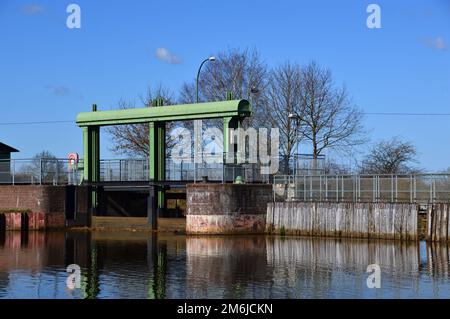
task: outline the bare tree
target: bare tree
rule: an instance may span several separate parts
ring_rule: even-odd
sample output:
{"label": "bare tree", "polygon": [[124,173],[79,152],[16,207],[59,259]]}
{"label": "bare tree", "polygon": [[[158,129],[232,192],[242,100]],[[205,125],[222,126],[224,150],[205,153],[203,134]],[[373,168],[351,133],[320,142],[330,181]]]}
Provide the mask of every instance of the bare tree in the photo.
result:
{"label": "bare tree", "polygon": [[360,172],[366,174],[392,174],[413,173],[418,171],[410,165],[417,162],[416,158],[417,152],[415,146],[409,142],[405,142],[396,137],[389,140],[382,140],[373,146],[363,160],[360,168]]}
{"label": "bare tree", "polygon": [[[248,99],[252,102],[254,114],[248,121],[254,123],[259,119],[261,99],[261,92],[263,92],[266,85],[267,68],[256,50],[241,49],[229,49],[217,53],[215,62],[205,64],[201,72],[199,79],[199,97],[200,101],[220,101],[225,99],[227,92],[231,92],[235,99]],[[181,89],[180,96],[180,103],[194,103],[196,98],[196,85],[195,78],[192,82],[184,84]]]}
{"label": "bare tree", "polygon": [[22,167],[22,173],[31,174],[35,180],[40,180],[46,183],[51,182],[56,179],[57,175],[63,175],[64,171],[64,162],[58,160],[56,156],[49,151],[45,150],[34,155],[30,164]]}
{"label": "bare tree", "polygon": [[268,78],[268,83],[264,95],[261,118],[264,120],[262,126],[275,127],[279,128],[280,136],[280,155],[282,158],[285,174],[289,174],[289,162],[294,152],[294,145],[301,137],[298,126],[299,123],[295,120],[289,119],[289,114],[302,114],[300,95],[301,87],[301,69],[299,65],[286,62],[286,63],[270,71]]}
{"label": "bare tree", "polygon": [[[136,156],[147,157],[149,154],[149,126],[146,122],[141,124],[135,124],[111,126],[106,128],[106,132],[110,135],[113,143],[112,150],[118,154],[123,154],[131,156]],[[174,101],[173,94],[168,89],[161,85],[159,85],[156,89],[148,88],[146,95],[140,97],[142,104],[146,107],[151,107],[155,98],[162,98],[165,105],[173,105]],[[134,108],[136,104],[121,100],[119,103],[119,109],[125,109]],[[166,135],[166,141],[167,149],[170,150],[171,142]],[[172,129],[173,124],[169,123],[166,123],[166,130]]]}
{"label": "bare tree", "polygon": [[346,174],[350,174],[352,173],[352,169],[348,166],[333,160],[327,159],[325,162],[324,169],[324,173],[328,175],[336,175],[341,174],[339,175]]}
{"label": "bare tree", "polygon": [[359,145],[365,142],[364,133],[362,123],[362,114],[357,107],[352,104],[345,87],[336,87],[333,81],[331,71],[320,66],[313,62],[302,68],[302,77],[300,93],[301,95],[301,108],[302,130],[303,138],[311,142],[313,150],[313,156],[315,159],[326,149],[341,149]]}

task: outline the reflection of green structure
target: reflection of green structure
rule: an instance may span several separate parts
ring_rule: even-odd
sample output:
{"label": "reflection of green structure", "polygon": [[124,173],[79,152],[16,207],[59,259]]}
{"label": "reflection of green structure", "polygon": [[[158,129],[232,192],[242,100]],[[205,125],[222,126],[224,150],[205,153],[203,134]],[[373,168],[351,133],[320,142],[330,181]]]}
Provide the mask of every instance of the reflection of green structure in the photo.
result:
{"label": "reflection of green structure", "polygon": [[[76,122],[83,130],[83,137],[84,167],[83,180],[87,183],[100,183],[100,127],[105,126],[144,123],[149,123],[149,181],[159,182],[165,180],[165,123],[169,121],[179,121],[223,118],[224,146],[224,152],[228,152],[230,143],[229,128],[238,128],[244,117],[251,115],[251,106],[247,100],[231,100],[216,102],[167,106],[162,107],[162,99],[156,99],[151,107],[103,111],[98,111],[95,104],[92,111],[78,114]],[[98,205],[97,193],[93,190],[91,204],[92,208],[96,209]],[[164,208],[163,193],[158,192],[158,208]],[[231,95],[226,97],[230,99]]]}
{"label": "reflection of green structure", "polygon": [[166,283],[167,261],[167,243],[158,243],[158,248],[155,252],[156,255],[154,259],[154,276],[153,287],[154,295],[155,299],[164,299],[166,296]]}
{"label": "reflection of green structure", "polygon": [[98,253],[98,248],[96,243],[90,239],[89,235],[87,246],[88,262],[87,267],[86,274],[83,278],[82,283],[82,293],[84,299],[96,299],[100,291],[99,282],[99,276]]}

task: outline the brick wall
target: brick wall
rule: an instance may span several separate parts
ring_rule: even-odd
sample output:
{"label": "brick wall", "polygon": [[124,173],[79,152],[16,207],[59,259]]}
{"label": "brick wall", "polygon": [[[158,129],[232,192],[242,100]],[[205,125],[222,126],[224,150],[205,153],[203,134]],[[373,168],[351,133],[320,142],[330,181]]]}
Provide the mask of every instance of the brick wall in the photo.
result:
{"label": "brick wall", "polygon": [[[67,186],[35,185],[0,185],[0,210],[30,210],[27,214],[29,229],[56,228],[61,228],[65,227],[66,187]],[[86,214],[87,195],[86,188],[82,187],[77,187],[77,193],[80,215]],[[20,219],[20,214],[5,213],[5,220],[8,225],[10,229],[16,229]]]}
{"label": "brick wall", "polygon": [[5,209],[11,208],[16,209],[28,209],[34,212],[42,212],[46,213],[57,212],[64,212],[65,202],[65,186],[30,185],[0,185],[0,208]]}

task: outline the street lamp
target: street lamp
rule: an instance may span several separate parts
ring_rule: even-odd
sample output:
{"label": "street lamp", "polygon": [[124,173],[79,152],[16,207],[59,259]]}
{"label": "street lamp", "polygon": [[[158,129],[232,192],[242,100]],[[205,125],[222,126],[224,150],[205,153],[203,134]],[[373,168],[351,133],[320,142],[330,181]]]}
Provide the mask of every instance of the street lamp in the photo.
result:
{"label": "street lamp", "polygon": [[[209,61],[213,62],[217,59],[213,56],[210,56],[210,57],[202,61],[202,62],[199,67],[197,74],[196,83],[196,103],[199,103],[199,77],[201,69],[204,64]],[[199,160],[197,156],[200,141],[197,141],[198,137],[196,135],[195,137],[196,141],[194,145],[194,184],[196,180],[196,159]],[[194,132],[196,131],[195,127],[197,126],[202,127],[202,121],[200,120],[194,120]],[[203,161],[202,156],[202,151],[200,155],[200,160]]]}
{"label": "street lamp", "polygon": [[[297,147],[296,151],[298,156],[299,138],[298,133],[299,121],[302,119],[297,114],[291,113],[288,116],[288,120],[295,120],[296,122],[296,131],[295,142]],[[294,177],[296,174],[296,165],[297,167],[296,158],[296,154],[294,154]]]}
{"label": "street lamp", "polygon": [[252,86],[250,92],[252,94],[258,94],[260,92],[258,88],[256,86]]}
{"label": "street lamp", "polygon": [[199,103],[199,92],[198,88],[199,84],[199,77],[201,69],[204,64],[205,63],[209,61],[212,62],[216,61],[216,58],[213,56],[210,57],[202,61],[198,70],[196,81],[196,102]]}

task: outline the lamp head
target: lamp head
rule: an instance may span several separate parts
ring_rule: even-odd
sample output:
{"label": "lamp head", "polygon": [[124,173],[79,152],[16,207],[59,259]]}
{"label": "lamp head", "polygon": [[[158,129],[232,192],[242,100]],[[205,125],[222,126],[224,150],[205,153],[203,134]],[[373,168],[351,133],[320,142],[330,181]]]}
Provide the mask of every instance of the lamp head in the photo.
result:
{"label": "lamp head", "polygon": [[216,61],[216,57],[212,56],[207,59],[212,62]]}

